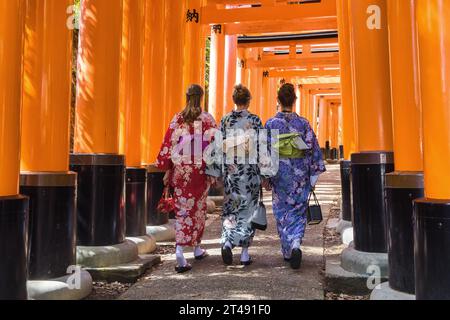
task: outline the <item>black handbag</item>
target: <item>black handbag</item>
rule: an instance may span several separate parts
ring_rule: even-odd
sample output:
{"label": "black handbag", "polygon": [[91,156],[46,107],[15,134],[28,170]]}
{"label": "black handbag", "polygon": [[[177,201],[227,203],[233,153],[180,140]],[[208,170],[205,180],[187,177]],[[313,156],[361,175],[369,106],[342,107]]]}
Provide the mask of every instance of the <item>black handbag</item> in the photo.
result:
{"label": "black handbag", "polygon": [[[321,207],[314,190],[312,190],[310,195],[309,198],[308,203],[309,205],[307,209],[307,221],[308,225],[316,225],[320,224],[323,220],[323,217]],[[314,202],[312,205],[311,202],[311,198],[314,198]]]}
{"label": "black handbag", "polygon": [[266,208],[263,202],[263,193],[262,186],[260,189],[260,193],[259,198],[260,198],[258,207],[255,211],[252,216],[251,223],[253,229],[257,230],[261,230],[263,231],[267,230],[268,223],[267,220],[267,213]]}

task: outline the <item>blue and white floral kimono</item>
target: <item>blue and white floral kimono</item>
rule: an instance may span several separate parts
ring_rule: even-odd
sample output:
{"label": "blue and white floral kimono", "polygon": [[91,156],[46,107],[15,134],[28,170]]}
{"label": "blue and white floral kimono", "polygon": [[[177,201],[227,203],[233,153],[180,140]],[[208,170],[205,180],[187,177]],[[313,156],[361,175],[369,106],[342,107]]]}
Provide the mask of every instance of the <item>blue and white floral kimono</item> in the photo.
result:
{"label": "blue and white floral kimono", "polygon": [[279,158],[279,169],[276,175],[269,179],[273,188],[273,208],[277,223],[278,232],[281,239],[282,251],[285,258],[290,258],[292,249],[295,248],[300,248],[305,231],[307,221],[306,212],[308,205],[309,196],[312,188],[311,183],[311,177],[317,176],[326,171],[320,147],[315,134],[307,120],[294,113],[286,113],[278,112],[276,116],[267,122],[266,127],[269,131],[269,137],[273,146],[275,138],[270,132],[274,130],[278,130],[278,134],[300,133],[302,139],[310,149],[304,158],[293,159]]}
{"label": "blue and white floral kimono", "polygon": [[[252,215],[258,207],[261,184],[260,169],[257,160],[252,164],[249,160],[249,154],[245,155],[238,161],[239,152],[235,152],[236,157],[232,157],[231,161],[226,159],[229,155],[223,154],[223,161],[220,163],[215,162],[206,169],[206,174],[217,177],[223,176],[224,184],[224,199],[222,223],[222,245],[228,241],[234,246],[245,247],[249,247],[255,235],[255,231],[252,227],[251,222]],[[250,136],[257,139],[259,130],[263,129],[263,125],[259,117],[245,110],[241,111],[234,111],[225,116],[221,122],[221,130],[224,141],[239,137],[241,138],[250,132]],[[256,147],[257,141],[251,139],[246,143]],[[221,152],[225,151],[226,148],[222,148]]]}

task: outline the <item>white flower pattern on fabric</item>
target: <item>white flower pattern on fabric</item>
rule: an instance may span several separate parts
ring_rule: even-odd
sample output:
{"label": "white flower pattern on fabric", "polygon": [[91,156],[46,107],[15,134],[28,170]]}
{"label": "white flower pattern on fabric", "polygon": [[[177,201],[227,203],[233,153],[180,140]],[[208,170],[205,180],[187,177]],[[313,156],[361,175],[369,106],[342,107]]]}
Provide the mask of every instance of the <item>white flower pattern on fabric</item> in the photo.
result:
{"label": "white flower pattern on fabric", "polygon": [[[176,239],[177,245],[184,246],[196,246],[200,244],[204,232],[206,217],[206,199],[209,189],[205,173],[206,164],[202,163],[193,165],[185,164],[177,161],[174,163],[172,156],[173,151],[183,135],[190,135],[194,133],[194,125],[188,125],[184,123],[181,114],[177,114],[171,122],[165,137],[156,163],[158,168],[162,170],[172,170],[171,180],[170,183],[174,190],[173,195],[176,205],[177,210],[176,215]],[[200,115],[198,120],[202,122],[200,134],[212,129],[217,128],[214,119],[210,114],[205,112]]]}
{"label": "white flower pattern on fabric", "polygon": [[[251,217],[259,205],[259,196],[261,179],[260,167],[256,164],[250,164],[250,161],[246,161],[245,164],[239,164],[238,161],[226,161],[227,157],[227,153],[219,154],[214,156],[215,161],[209,165],[206,172],[215,177],[223,176],[225,190],[222,221],[223,223],[221,243],[223,244],[228,241],[235,246],[248,247],[252,242],[255,232],[251,224]],[[244,138],[244,142],[250,143],[250,139],[246,139],[246,130],[251,130],[254,134],[264,127],[259,117],[245,110],[243,111],[234,111],[226,115],[221,122],[221,132],[223,141],[216,142],[219,146],[219,150],[226,151],[229,144],[230,150],[234,150],[233,143],[234,133],[241,132]],[[251,134],[247,132],[247,138]],[[225,140],[225,149],[223,146]],[[247,150],[251,150],[248,146]]]}

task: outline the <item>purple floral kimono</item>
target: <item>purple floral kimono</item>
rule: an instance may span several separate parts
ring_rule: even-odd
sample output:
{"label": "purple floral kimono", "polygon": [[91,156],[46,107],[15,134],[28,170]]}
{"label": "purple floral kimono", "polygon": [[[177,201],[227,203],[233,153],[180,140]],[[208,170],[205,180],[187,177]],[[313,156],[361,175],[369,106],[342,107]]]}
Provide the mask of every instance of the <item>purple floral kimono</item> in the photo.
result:
{"label": "purple floral kimono", "polygon": [[308,199],[312,188],[310,180],[311,176],[317,176],[326,171],[320,147],[315,134],[307,120],[294,113],[286,113],[278,112],[275,117],[269,120],[266,125],[266,129],[268,129],[273,143],[275,137],[270,134],[270,130],[279,130],[279,134],[296,133],[300,133],[301,137],[310,149],[311,149],[304,158],[296,159],[292,159],[280,158],[278,173],[270,179],[273,189],[273,208],[277,223],[278,232],[281,239],[282,251],[285,257],[289,258],[294,244],[300,245],[304,236],[307,221],[306,212],[308,205]]}

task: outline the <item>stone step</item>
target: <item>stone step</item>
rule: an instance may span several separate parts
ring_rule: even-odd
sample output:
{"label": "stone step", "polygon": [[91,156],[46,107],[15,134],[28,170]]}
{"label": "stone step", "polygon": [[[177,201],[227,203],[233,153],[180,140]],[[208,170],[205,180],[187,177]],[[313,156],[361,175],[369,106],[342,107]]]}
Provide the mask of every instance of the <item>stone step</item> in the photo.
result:
{"label": "stone step", "polygon": [[97,268],[85,268],[91,274],[92,278],[96,281],[116,282],[129,283],[134,283],[148,270],[154,266],[161,263],[161,258],[157,255],[140,255],[137,260],[128,263],[117,265],[105,267]]}
{"label": "stone step", "polygon": [[48,280],[30,280],[27,282],[28,300],[80,300],[88,296],[92,290],[92,276],[85,270],[80,270],[79,275],[76,274]]}
{"label": "stone step", "polygon": [[146,230],[147,234],[151,236],[155,239],[157,243],[164,242],[174,241],[175,239],[175,225],[176,221],[174,220],[170,220],[168,224],[163,225],[159,226],[147,226]]}

